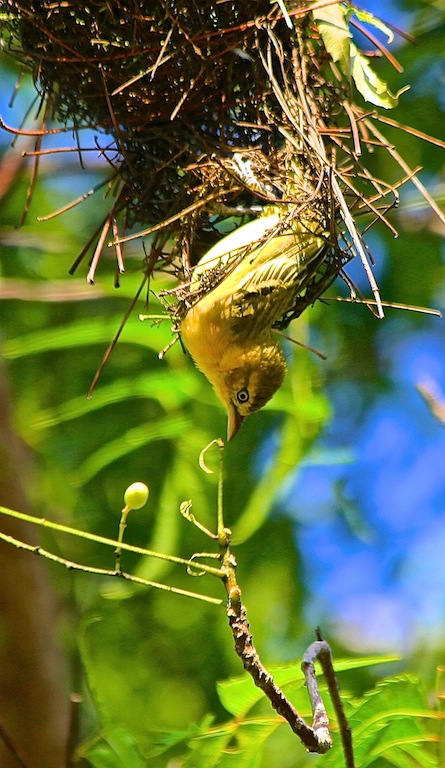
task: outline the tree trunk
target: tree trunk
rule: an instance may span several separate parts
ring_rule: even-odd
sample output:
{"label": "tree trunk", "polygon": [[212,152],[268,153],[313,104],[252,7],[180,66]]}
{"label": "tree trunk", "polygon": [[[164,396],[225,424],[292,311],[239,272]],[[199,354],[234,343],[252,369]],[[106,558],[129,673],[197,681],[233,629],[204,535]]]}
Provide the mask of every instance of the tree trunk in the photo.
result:
{"label": "tree trunk", "polygon": [[[66,752],[69,711],[64,660],[56,638],[57,604],[44,561],[0,541],[1,576],[0,581],[0,765],[4,768],[19,768],[19,754],[24,764],[38,768],[63,768],[66,764]],[[4,368],[0,364],[0,505],[30,513],[29,504],[25,492],[26,478],[29,473],[29,458],[25,448],[14,433],[11,423],[9,394],[6,385]],[[34,528],[17,520],[0,515],[0,525],[3,532],[29,543],[38,543],[38,534]]]}

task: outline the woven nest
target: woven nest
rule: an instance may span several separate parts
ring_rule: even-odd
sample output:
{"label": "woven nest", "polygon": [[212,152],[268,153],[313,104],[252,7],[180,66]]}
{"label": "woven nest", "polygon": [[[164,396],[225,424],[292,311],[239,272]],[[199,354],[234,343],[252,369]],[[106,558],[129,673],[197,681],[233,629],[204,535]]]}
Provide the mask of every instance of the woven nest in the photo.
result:
{"label": "woven nest", "polygon": [[193,263],[220,237],[220,221],[236,215],[235,223],[246,221],[268,204],[282,205],[289,220],[303,216],[318,223],[328,235],[324,260],[292,317],[318,298],[357,251],[368,270],[366,249],[350,215],[365,211],[380,219],[397,198],[394,187],[371,176],[359,154],[386,142],[376,135],[369,111],[351,103],[349,82],[341,75],[325,49],[313,17],[303,2],[285,2],[293,23],[283,17],[279,4],[267,0],[227,2],[125,0],[78,3],[29,0],[25,2],[6,1],[11,16],[2,25],[9,38],[9,50],[31,68],[47,112],[79,132],[86,126],[104,134],[98,144],[109,163],[116,192],[110,212],[98,229],[88,276],[92,282],[101,249],[114,237],[122,272],[121,246],[137,224],[153,235],[145,267],[148,273],[156,266],[175,272],[183,285],[178,294],[181,303]]}

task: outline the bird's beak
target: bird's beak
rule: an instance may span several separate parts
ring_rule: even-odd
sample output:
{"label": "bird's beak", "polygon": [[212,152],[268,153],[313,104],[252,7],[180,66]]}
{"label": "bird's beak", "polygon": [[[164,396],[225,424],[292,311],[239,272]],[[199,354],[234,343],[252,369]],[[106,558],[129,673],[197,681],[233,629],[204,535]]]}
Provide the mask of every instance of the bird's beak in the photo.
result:
{"label": "bird's beak", "polygon": [[230,404],[228,408],[227,440],[229,441],[236,435],[240,428],[245,418],[245,417],[238,412],[234,405]]}

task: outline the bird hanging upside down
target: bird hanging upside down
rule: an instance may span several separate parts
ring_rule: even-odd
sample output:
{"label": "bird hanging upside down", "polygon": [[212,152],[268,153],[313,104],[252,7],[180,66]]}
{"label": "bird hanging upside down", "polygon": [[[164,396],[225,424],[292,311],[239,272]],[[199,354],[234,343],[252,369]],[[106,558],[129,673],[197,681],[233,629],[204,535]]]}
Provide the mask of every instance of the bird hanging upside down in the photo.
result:
{"label": "bird hanging upside down", "polygon": [[[296,220],[288,225],[278,211],[247,223],[223,238],[205,254],[195,269],[190,289],[191,306],[180,324],[180,334],[197,367],[207,376],[217,395],[228,411],[227,439],[233,438],[248,415],[264,406],[282,384],[286,369],[284,354],[273,332],[273,325],[293,308],[298,297],[303,294],[321,262],[326,248],[327,234],[317,221]],[[224,268],[223,279],[212,289],[212,277]],[[236,264],[232,271],[225,272],[231,264]],[[209,289],[202,293],[207,281]],[[198,297],[193,304],[194,291]]]}

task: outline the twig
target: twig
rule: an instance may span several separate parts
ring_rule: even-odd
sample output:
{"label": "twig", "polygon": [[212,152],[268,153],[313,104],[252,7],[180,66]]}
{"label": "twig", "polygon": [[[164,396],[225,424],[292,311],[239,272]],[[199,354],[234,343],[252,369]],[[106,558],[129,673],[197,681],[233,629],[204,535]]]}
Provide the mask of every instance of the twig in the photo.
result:
{"label": "twig", "polygon": [[385,148],[388,153],[408,175],[411,175],[411,180],[431,208],[436,214],[442,223],[445,223],[445,213],[440,209],[438,205],[433,199],[417,176],[412,174],[412,170],[395,148],[391,145],[370,120],[366,120],[366,125],[369,130],[380,142],[382,147]]}
{"label": "twig", "polygon": [[229,601],[227,613],[235,644],[235,651],[241,659],[245,670],[251,675],[255,683],[269,699],[273,707],[289,724],[293,732],[297,734],[309,752],[324,753],[329,750],[332,745],[330,737],[326,729],[321,733],[308,726],[288,699],[274,681],[271,675],[262,664],[253,643],[245,608],[241,605],[237,606],[236,610],[233,609],[233,601]]}
{"label": "twig", "polygon": [[311,352],[323,360],[327,360],[327,356],[323,353],[316,349],[298,340],[291,337],[279,330],[273,328],[273,333],[278,336],[279,336],[296,345]]}
{"label": "twig", "polygon": [[434,391],[434,385],[428,381],[419,381],[416,385],[416,389],[423,398],[431,413],[441,424],[445,424],[445,400],[438,393]]}
{"label": "twig", "polygon": [[107,217],[104,218],[95,230],[82,249],[68,270],[68,274],[73,275],[77,268],[84,258],[92,245],[96,238],[99,234],[103,227]]}
{"label": "twig", "polygon": [[335,196],[340,205],[341,214],[356,249],[359,255],[376,302],[377,311],[376,316],[380,319],[384,318],[384,314],[378,287],[367,256],[355,226],[355,224],[336,178],[332,176],[332,184]]}
{"label": "twig", "polygon": [[[71,201],[62,207],[46,215],[37,217],[37,221],[42,222],[47,221],[60,215],[73,208],[83,202],[94,194],[100,189],[111,182],[112,178],[107,178],[99,183],[77,198]],[[51,154],[55,152],[57,150],[51,150]],[[31,155],[31,152],[26,154]]]}
{"label": "twig", "polygon": [[[0,540],[12,545],[19,549],[27,551],[64,566],[69,570],[80,571],[97,575],[118,578],[135,583],[159,589],[179,595],[202,600],[213,604],[220,605],[222,600],[204,595],[157,582],[150,581],[118,569],[114,570],[99,568],[92,566],[87,566],[58,556],[44,549],[37,545],[30,545],[13,537],[0,532]],[[216,570],[200,564],[199,568],[214,571]],[[124,549],[123,543],[116,542],[117,545]],[[190,561],[185,559],[184,564],[188,565]],[[166,559],[171,559],[168,555]]]}
{"label": "twig", "polygon": [[[197,592],[192,592],[155,581],[149,581],[139,576],[135,576],[131,573],[119,570],[110,570],[106,568],[96,568],[91,565],[83,565],[54,554],[41,547],[26,543],[4,533],[0,532],[0,539],[8,544],[11,544],[18,549],[22,549],[45,558],[60,565],[64,565],[69,571],[81,571],[84,573],[91,573],[97,576],[110,576],[132,582],[136,584],[141,584],[145,587],[152,587],[184,597],[192,597],[198,600],[202,600],[206,603],[212,603],[215,605],[221,605],[221,601],[214,597],[209,597],[206,595],[201,595]],[[185,564],[189,566],[190,560],[184,560]],[[199,566],[201,570],[206,567],[200,563]],[[216,571],[216,568],[211,569],[207,567],[206,570]],[[123,544],[116,543],[123,548]]]}
{"label": "twig", "polygon": [[395,58],[391,53],[378,39],[372,32],[352,17],[349,20],[350,24],[362,33],[387,59],[397,72],[402,73],[404,70],[400,63]]}
{"label": "twig", "polygon": [[83,700],[81,695],[77,693],[71,693],[69,700],[69,728],[66,749],[66,762],[67,768],[78,768],[78,763],[75,757],[75,751],[80,741],[80,705],[82,704]]}
{"label": "twig", "polygon": [[[91,399],[95,387],[109,358],[113,351],[123,330],[128,319],[131,314],[148,279],[146,275],[145,275],[142,280],[140,285],[137,290],[137,291],[123,317],[118,329],[109,345],[95,374],[87,394],[87,399]],[[120,248],[120,244],[118,242],[115,246]]]}
{"label": "twig", "polygon": [[236,560],[230,552],[229,534],[219,536],[222,565],[222,569],[225,573],[224,581],[228,597],[227,614],[234,641],[235,651],[242,661],[244,669],[250,674],[256,686],[260,688],[270,701],[272,706],[288,723],[292,730],[300,739],[308,751],[313,753],[324,754],[333,746],[329,730],[329,722],[319,690],[313,666],[314,659],[318,656],[322,665],[339,723],[347,768],[354,768],[351,736],[350,731],[339,696],[329,645],[322,640],[312,644],[304,656],[302,667],[305,675],[313,712],[312,726],[308,725],[282,691],[275,683],[272,676],[263,665],[254,646],[246,611],[241,601],[241,591],[236,580]]}
{"label": "twig", "polygon": [[87,275],[87,282],[94,285],[96,268],[100,258],[106,238],[108,234],[112,221],[112,216],[113,215],[109,214],[106,219],[103,227],[98,241],[90,264],[90,268]]}
{"label": "twig", "polygon": [[354,768],[354,761],[351,730],[345,714],[343,704],[341,700],[338,683],[332,661],[332,654],[329,644],[323,640],[319,629],[317,627],[316,634],[318,639],[308,648],[303,657],[301,667],[306,679],[306,684],[311,702],[314,720],[314,730],[317,723],[321,729],[327,722],[326,712],[319,691],[315,673],[314,663],[317,658],[322,668],[336,714],[340,732],[346,764],[346,768]]}
{"label": "twig", "polygon": [[[107,546],[115,547],[120,546],[122,550],[128,551],[136,554],[148,556],[178,564],[189,565],[189,559],[181,558],[173,555],[169,555],[129,544],[95,534],[83,531],[50,521],[44,518],[38,518],[7,508],[0,506],[0,513],[17,519],[62,533],[75,536],[83,539]],[[31,551],[37,548],[14,540],[10,541],[10,537],[0,533],[0,538],[15,545],[23,544],[23,548]],[[209,566],[202,565],[201,567],[206,573],[210,573],[221,578],[224,575],[221,569],[216,569]],[[105,575],[113,575],[115,571],[104,571]],[[57,562],[57,557],[49,553],[53,559]],[[82,569],[87,570],[87,566],[80,566]],[[37,554],[44,554],[42,550]],[[100,568],[95,570],[99,572]]]}
{"label": "twig", "polygon": [[[381,301],[382,307],[410,311],[435,316],[441,318],[442,316],[442,311],[431,308],[393,302]],[[337,302],[357,304],[363,304],[369,307],[377,304],[374,300],[363,298],[359,298],[355,295],[350,297],[323,297],[323,302]]]}
{"label": "twig", "polygon": [[[246,611],[241,600],[241,591],[236,580],[236,561],[230,550],[231,531],[223,525],[223,440],[213,440],[205,450],[216,444],[219,449],[218,516],[218,527],[216,536],[202,527],[188,512],[191,503],[186,502],[187,508],[185,516],[219,544],[219,553],[211,555],[201,553],[188,559],[163,554],[126,544],[122,540],[122,536],[116,541],[2,507],[0,513],[15,518],[117,548],[119,553],[114,570],[85,565],[65,559],[38,546],[29,544],[0,532],[0,540],[64,566],[68,569],[121,579],[219,605],[221,600],[135,576],[120,569],[120,556],[121,550],[152,556],[187,566],[190,572],[207,573],[218,577],[223,581],[227,594],[227,615],[234,640],[235,650],[254,682],[265,694],[278,714],[285,719],[309,752],[324,754],[332,747],[328,718],[318,687],[314,669],[314,660],[319,657],[338,719],[347,768],[354,768],[351,735],[340,698],[329,646],[318,633],[318,639],[305,653],[302,664],[313,712],[312,726],[308,725],[282,691],[275,683],[272,676],[263,665],[254,646]],[[195,561],[196,557],[218,557],[220,564],[219,569]],[[22,760],[20,764],[21,768],[33,768],[30,764]],[[201,466],[209,471],[201,454]],[[0,737],[4,734],[0,724]]]}
{"label": "twig", "polygon": [[118,274],[124,274],[125,270],[121,245],[118,241],[119,235],[118,224],[116,219],[113,215],[112,221],[112,225],[113,237],[116,244],[115,247],[116,254],[117,268]]}
{"label": "twig", "polygon": [[[159,223],[139,232],[118,239],[118,243],[125,243],[140,238],[145,237],[169,226],[178,220],[185,217],[190,213],[201,208],[205,208],[214,200],[218,200],[222,193],[220,191],[210,194],[204,199],[198,201],[188,206],[169,218]],[[110,245],[115,245],[114,240]]]}

